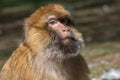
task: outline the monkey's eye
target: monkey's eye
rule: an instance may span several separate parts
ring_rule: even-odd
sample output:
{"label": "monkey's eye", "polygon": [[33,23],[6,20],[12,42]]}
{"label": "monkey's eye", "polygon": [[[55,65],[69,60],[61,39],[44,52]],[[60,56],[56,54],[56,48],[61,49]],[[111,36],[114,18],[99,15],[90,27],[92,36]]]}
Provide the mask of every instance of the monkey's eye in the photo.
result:
{"label": "monkey's eye", "polygon": [[58,21],[54,19],[51,19],[49,22],[49,24],[53,25],[57,23]]}
{"label": "monkey's eye", "polygon": [[68,19],[60,19],[60,22],[66,25],[72,25],[70,20]]}

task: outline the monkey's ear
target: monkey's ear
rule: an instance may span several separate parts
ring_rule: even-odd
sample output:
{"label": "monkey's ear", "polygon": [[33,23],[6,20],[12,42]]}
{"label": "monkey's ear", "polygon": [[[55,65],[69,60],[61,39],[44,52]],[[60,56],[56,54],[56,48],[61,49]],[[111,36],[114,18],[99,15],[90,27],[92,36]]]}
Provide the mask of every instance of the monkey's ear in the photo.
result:
{"label": "monkey's ear", "polygon": [[30,18],[26,18],[24,21],[24,28],[26,32],[27,30],[27,32],[32,28],[33,24],[33,23]]}
{"label": "monkey's ear", "polygon": [[28,18],[27,17],[24,21],[25,28],[26,27],[30,27],[32,25],[32,21]]}
{"label": "monkey's ear", "polygon": [[27,32],[31,29],[33,24],[32,21],[28,18],[27,17],[24,21],[24,28],[25,32]]}

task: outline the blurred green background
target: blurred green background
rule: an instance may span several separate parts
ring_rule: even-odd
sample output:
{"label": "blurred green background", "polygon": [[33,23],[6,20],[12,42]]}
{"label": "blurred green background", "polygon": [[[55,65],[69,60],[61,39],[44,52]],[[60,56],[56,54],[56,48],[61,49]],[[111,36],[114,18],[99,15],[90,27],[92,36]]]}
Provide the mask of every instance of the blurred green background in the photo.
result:
{"label": "blurred green background", "polygon": [[52,3],[58,3],[62,5],[68,9],[71,13],[73,15],[73,19],[75,20],[78,30],[82,33],[85,40],[86,48],[82,51],[82,55],[84,56],[87,61],[91,71],[91,77],[100,77],[102,73],[111,69],[113,69],[120,70],[120,0],[0,0],[0,69],[1,69],[3,65],[8,58],[11,54],[17,47],[24,38],[24,30],[23,32],[24,19],[26,18],[37,9],[42,6]]}

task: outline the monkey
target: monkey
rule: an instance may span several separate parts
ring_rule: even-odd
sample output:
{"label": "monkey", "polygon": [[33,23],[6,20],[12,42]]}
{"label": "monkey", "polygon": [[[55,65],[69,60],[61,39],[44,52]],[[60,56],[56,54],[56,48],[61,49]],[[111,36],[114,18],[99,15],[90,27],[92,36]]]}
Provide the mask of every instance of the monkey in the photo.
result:
{"label": "monkey", "polygon": [[42,7],[37,10],[29,17],[25,19],[24,27],[25,33],[25,37],[23,41],[18,47],[12,54],[8,60],[4,65],[0,73],[0,80],[90,80],[89,75],[89,70],[86,62],[82,55],[80,54],[81,50],[84,45],[84,41],[81,34],[76,28],[73,20],[71,15],[69,11],[65,9],[62,5],[58,4],[49,4],[49,5]]}

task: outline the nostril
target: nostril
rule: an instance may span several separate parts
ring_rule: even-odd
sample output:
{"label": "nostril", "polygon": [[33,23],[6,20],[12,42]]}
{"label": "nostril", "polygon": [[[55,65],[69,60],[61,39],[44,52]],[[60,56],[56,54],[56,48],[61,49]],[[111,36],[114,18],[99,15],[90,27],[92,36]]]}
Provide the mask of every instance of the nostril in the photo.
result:
{"label": "nostril", "polygon": [[62,30],[64,32],[67,30]]}
{"label": "nostril", "polygon": [[69,29],[66,31],[71,31]]}
{"label": "nostril", "polygon": [[64,32],[69,32],[71,30],[61,30]]}

